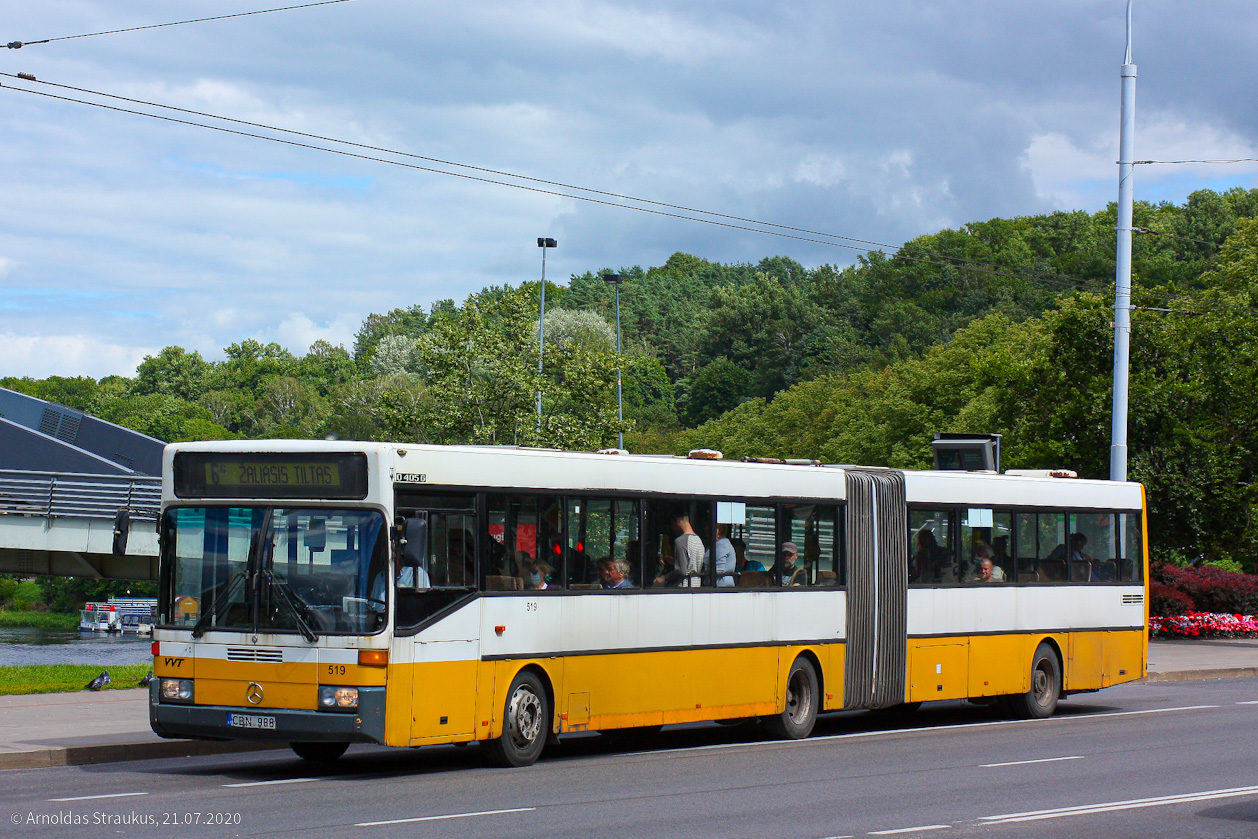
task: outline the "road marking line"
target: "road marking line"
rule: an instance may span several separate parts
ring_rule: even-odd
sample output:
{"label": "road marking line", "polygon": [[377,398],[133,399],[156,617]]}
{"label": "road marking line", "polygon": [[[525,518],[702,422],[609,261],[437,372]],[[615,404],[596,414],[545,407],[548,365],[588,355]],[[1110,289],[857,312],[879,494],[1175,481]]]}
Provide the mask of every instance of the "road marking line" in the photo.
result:
{"label": "road marking line", "polygon": [[933,731],[951,731],[973,728],[1012,725],[1061,723],[1077,720],[1090,720],[1132,715],[1143,715],[1169,712],[1214,709],[1219,705],[1195,705],[1133,711],[1048,717],[1040,720],[996,720],[973,723],[962,723],[873,731],[858,731],[841,734],[822,736],[790,741],[765,741],[754,743],[725,743],[638,752],[624,753],[622,757],[631,754],[656,755],[697,752],[722,749],[766,747],[781,748],[804,746],[830,741]]}
{"label": "road marking line", "polygon": [[485,811],[434,816],[378,821],[354,824],[357,827],[376,826],[435,821],[492,815],[534,811],[536,807],[526,807],[489,811]]}
{"label": "road marking line", "polygon": [[951,825],[940,825],[930,825],[890,830],[877,831],[873,831],[868,835],[891,835],[943,829],[949,829]]}
{"label": "road marking line", "polygon": [[222,786],[226,788],[239,788],[272,785],[289,784],[328,780],[324,777],[310,777],[308,778],[303,778],[281,779],[265,781],[224,784]]}
{"label": "road marking line", "polygon": [[66,802],[92,800],[140,796],[148,795],[148,792],[132,792],[128,793],[109,794],[75,797],[49,799],[50,802]]}
{"label": "road marking line", "polygon": [[1243,796],[1258,795],[1258,786],[1245,787],[1217,790],[1114,802],[1011,814],[983,817],[982,821],[986,824],[1001,824],[1032,821],[1079,815],[1088,815],[1126,810]]}
{"label": "road marking line", "polygon": [[1244,705],[1258,705],[1258,700],[1254,700],[1252,701],[1244,701],[1238,702],[1235,704]]}
{"label": "road marking line", "polygon": [[851,835],[844,835],[842,836],[838,836],[824,837],[824,839],[855,839],[855,837]]}
{"label": "road marking line", "polygon": [[1043,759],[1029,760],[987,764],[982,764],[979,768],[993,768],[1044,763],[1084,759],[1085,756],[1067,756],[1065,757],[1059,757]]}

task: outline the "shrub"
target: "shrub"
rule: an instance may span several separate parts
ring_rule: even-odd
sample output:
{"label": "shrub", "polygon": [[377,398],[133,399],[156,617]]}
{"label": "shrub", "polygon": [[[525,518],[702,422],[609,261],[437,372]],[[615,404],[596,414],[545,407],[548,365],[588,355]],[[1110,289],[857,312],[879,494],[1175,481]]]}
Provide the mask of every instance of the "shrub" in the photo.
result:
{"label": "shrub", "polygon": [[1151,578],[1186,595],[1201,611],[1215,613],[1248,614],[1258,614],[1258,576],[1224,570],[1214,566],[1188,567],[1176,567],[1169,565],[1163,565],[1151,570]]}
{"label": "shrub", "polygon": [[1157,617],[1173,617],[1196,611],[1196,606],[1191,598],[1183,592],[1155,580],[1150,580],[1150,615]]}

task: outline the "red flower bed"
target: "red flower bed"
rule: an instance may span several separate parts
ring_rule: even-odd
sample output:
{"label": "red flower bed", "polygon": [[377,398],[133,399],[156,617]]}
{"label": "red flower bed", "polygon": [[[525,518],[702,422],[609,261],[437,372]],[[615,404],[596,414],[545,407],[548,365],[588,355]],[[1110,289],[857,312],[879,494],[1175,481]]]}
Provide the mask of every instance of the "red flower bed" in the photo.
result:
{"label": "red flower bed", "polygon": [[1172,617],[1150,617],[1150,637],[1258,637],[1258,617],[1250,615],[1199,612],[1191,611],[1185,614]]}

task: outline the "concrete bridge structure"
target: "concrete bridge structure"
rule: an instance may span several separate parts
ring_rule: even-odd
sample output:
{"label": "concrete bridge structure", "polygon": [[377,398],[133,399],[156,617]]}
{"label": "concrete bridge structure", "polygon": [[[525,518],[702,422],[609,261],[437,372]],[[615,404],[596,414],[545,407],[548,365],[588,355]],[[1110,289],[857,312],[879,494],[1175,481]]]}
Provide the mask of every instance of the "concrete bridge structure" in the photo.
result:
{"label": "concrete bridge structure", "polygon": [[[0,388],[0,573],[136,580],[157,580],[157,522],[160,499],[160,467],[163,442],[67,407]],[[125,556],[112,555],[115,516],[121,508],[131,511],[131,527]]]}

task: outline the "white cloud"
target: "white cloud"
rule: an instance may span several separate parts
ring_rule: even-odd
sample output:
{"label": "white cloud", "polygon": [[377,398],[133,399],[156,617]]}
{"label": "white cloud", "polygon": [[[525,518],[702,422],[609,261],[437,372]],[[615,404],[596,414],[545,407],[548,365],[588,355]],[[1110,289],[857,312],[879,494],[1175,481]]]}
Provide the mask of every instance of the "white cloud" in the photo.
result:
{"label": "white cloud", "polygon": [[335,346],[340,345],[352,350],[354,337],[361,325],[361,318],[350,315],[341,315],[330,321],[319,324],[301,312],[293,312],[273,329],[273,339],[297,355],[304,355],[312,343],[318,340],[324,340]]}
{"label": "white cloud", "polygon": [[0,344],[5,348],[3,374],[42,378],[54,375],[66,376],[85,375],[98,379],[112,374],[134,375],[136,368],[146,355],[155,355],[161,347],[125,345],[103,341],[96,336],[79,334],[34,336],[0,332]]}
{"label": "white cloud", "polygon": [[[1024,165],[1031,174],[1038,194],[1062,208],[1095,207],[1100,200],[1112,200],[1117,192],[1118,167],[1117,158],[1118,137],[1116,128],[1109,133],[1097,133],[1088,138],[1076,139],[1057,132],[1048,132],[1034,136],[1023,157]],[[1194,119],[1190,120],[1173,114],[1163,113],[1138,119],[1134,140],[1135,160],[1175,161],[1180,160],[1230,160],[1258,157],[1258,144],[1234,131]],[[1207,180],[1220,176],[1243,176],[1258,172],[1258,163],[1229,164],[1226,172],[1217,164],[1158,164],[1137,166],[1135,182],[1138,200],[1141,187],[1171,179],[1181,180],[1186,177]]]}
{"label": "white cloud", "polygon": [[[728,0],[490,0],[372,1],[61,42],[6,55],[41,79],[629,195],[894,245],[948,225],[1056,208],[1098,210],[1114,198],[1118,71],[1124,20],[1115,0],[1036,4],[886,0],[882,4]],[[130,373],[143,354],[173,343],[218,359],[224,346],[249,338],[278,341],[299,354],[317,337],[348,345],[366,315],[538,277],[537,235],[557,236],[561,246],[548,256],[548,277],[661,262],[678,249],[720,261],[752,261],[782,253],[808,265],[852,260],[854,252],[589,204],[36,97],[4,79],[0,174],[8,200],[0,203],[0,372],[32,375]],[[1181,2],[1143,0],[1136,13],[1140,90],[1137,147],[1139,157],[1254,157],[1258,111],[1241,106],[1258,71],[1258,5],[1249,0],[1215,0],[1184,16]],[[24,40],[169,21],[169,3],[147,0],[45,0],[6,7],[6,28]],[[1136,196],[1180,201],[1194,188],[1256,185],[1253,167],[1140,167]]]}

